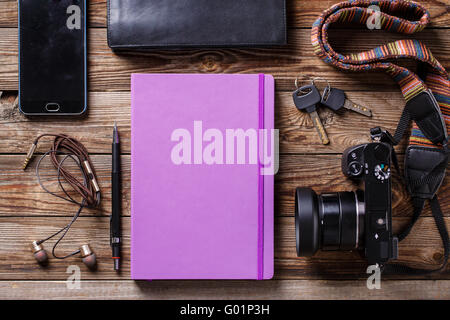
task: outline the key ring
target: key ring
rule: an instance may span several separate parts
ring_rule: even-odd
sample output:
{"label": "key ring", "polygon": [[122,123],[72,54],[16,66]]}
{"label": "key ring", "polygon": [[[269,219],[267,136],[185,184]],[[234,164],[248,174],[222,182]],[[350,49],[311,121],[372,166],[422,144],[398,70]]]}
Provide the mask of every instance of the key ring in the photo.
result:
{"label": "key ring", "polygon": [[[298,84],[300,76],[297,76],[294,83],[296,88],[296,90],[302,94],[306,94],[309,92],[301,90],[300,89],[300,88]],[[305,77],[301,77],[306,79],[306,81],[311,81],[311,84],[314,85],[314,78]]]}
{"label": "key ring", "polygon": [[312,79],[308,77],[304,77],[300,75],[301,76],[297,76],[294,83],[297,90],[299,89],[298,80],[299,82],[299,77],[305,78],[308,81],[312,81],[312,85],[313,84],[313,80]]}
{"label": "key ring", "polygon": [[[311,81],[311,84],[315,86],[316,86],[316,82],[321,81],[326,83],[327,85],[327,92],[330,92],[331,88],[330,82],[327,80],[323,78],[319,77],[308,78],[304,77],[309,81]],[[299,79],[299,76],[297,76],[294,83],[297,90],[299,90],[300,93],[304,94],[308,93],[307,92],[300,90],[298,83]]]}
{"label": "key ring", "polygon": [[313,85],[315,85],[316,80],[317,81],[321,81],[326,83],[327,85],[327,92],[330,92],[331,88],[330,82],[326,79],[319,77],[315,77],[311,79]]}

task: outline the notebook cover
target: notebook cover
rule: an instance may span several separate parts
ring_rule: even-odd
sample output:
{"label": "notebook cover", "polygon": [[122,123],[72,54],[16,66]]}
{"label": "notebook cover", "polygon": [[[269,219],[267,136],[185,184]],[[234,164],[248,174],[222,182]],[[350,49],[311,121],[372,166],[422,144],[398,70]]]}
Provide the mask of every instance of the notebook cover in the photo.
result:
{"label": "notebook cover", "polygon": [[[170,74],[132,74],[132,143],[131,232],[131,278],[136,279],[272,279],[274,269],[273,227],[274,217],[273,201],[274,187],[274,175],[260,175],[260,166],[253,164],[205,164],[196,149],[199,145],[199,127],[194,131],[194,121],[201,121],[203,135],[209,129],[219,130],[224,135],[224,162],[226,157],[225,152],[226,129],[274,128],[274,77],[261,75],[192,75]],[[191,135],[191,153],[192,164],[175,164],[172,158],[173,149],[179,142],[170,140],[175,129],[186,129]],[[203,142],[203,148],[210,143]]]}

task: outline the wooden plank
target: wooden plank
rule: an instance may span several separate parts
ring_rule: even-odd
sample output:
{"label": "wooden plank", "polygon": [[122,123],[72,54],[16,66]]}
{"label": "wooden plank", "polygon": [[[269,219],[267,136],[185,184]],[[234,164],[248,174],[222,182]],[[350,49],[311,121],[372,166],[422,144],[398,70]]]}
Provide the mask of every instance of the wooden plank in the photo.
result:
{"label": "wooden plank", "polygon": [[[52,259],[48,267],[39,267],[33,257],[29,245],[33,241],[54,233],[71,218],[51,217],[0,217],[0,255],[4,258],[0,259],[0,280],[63,280],[67,278],[67,266],[76,265],[80,266],[83,280],[102,280],[129,279],[130,261],[130,217],[122,218],[124,230],[123,267],[122,272],[118,274],[112,270],[111,250],[109,244],[109,218],[85,214],[73,225],[65,240],[61,242],[57,252],[60,254],[73,252],[81,244],[89,243],[95,252],[99,262],[97,272],[89,272],[77,256],[63,261]],[[296,257],[294,217],[278,217],[275,223],[275,279],[363,279],[368,277],[365,272],[367,265],[358,252],[320,252],[311,258],[300,258]],[[443,255],[442,245],[432,217],[422,217],[409,237],[400,244],[399,262],[424,267],[438,267]],[[384,276],[385,278],[424,279],[450,279],[450,266],[446,272],[434,274],[430,276]],[[408,222],[409,218],[395,218],[393,223],[395,232]],[[53,241],[49,241],[45,246],[50,254]],[[447,225],[450,226],[450,218],[446,218]]]}
{"label": "wooden plank", "polygon": [[[297,187],[311,187],[318,193],[338,192],[355,190],[358,186],[342,175],[340,167],[340,155],[283,155],[280,160],[280,170],[276,177],[275,194],[275,214],[279,216],[294,216],[294,192]],[[34,169],[37,161],[33,161],[29,169],[24,172],[19,167],[23,160],[23,156],[10,156],[2,155],[0,159],[1,166],[0,175],[0,215],[23,217],[48,215],[55,216],[72,216],[75,209],[72,204],[45,193],[37,182]],[[100,216],[109,215],[111,206],[111,188],[110,179],[111,157],[106,155],[97,155],[92,157],[102,191],[102,207],[98,210],[85,210],[90,214]],[[407,217],[412,215],[412,209],[411,202],[405,189],[396,177],[393,187],[393,215],[399,217]],[[130,156],[122,156],[123,172],[123,215],[130,216]],[[42,164],[41,177],[46,187],[53,191],[57,191],[54,169],[48,160],[44,160]],[[446,196],[450,190],[449,178],[446,179],[439,192],[440,203],[446,216],[450,216],[450,198]],[[432,215],[428,205],[422,215],[426,216]]]}
{"label": "wooden plank", "polygon": [[[357,299],[386,300],[409,299],[415,300],[430,299],[450,299],[450,281],[423,281],[419,280],[409,281],[382,281],[380,290],[367,290],[366,281],[328,281],[324,280],[312,281],[305,280],[283,281],[276,281],[154,281],[150,282],[146,281],[82,281],[80,290],[68,289],[65,281],[0,281],[0,299],[5,300],[40,299],[51,299],[64,300],[68,299],[85,300],[105,299],[110,300],[165,300],[169,299],[186,300],[246,300],[250,298],[257,300],[346,300]],[[173,315],[178,314],[178,310],[171,310]]]}
{"label": "wooden plank", "polygon": [[[372,127],[381,126],[394,133],[405,102],[399,91],[379,93],[375,92],[361,92],[347,91],[348,98],[354,101],[372,108],[374,114],[371,119],[352,112],[344,112],[336,113],[323,108],[318,111],[330,138],[331,144],[326,146],[322,145],[308,115],[297,110],[293,104],[291,92],[280,92],[276,93],[276,128],[280,130],[280,153],[318,154],[341,153],[347,148],[359,144],[370,142],[369,132]],[[122,152],[127,153],[131,152],[130,137],[131,128],[130,117],[130,92],[92,92],[89,96],[89,116],[84,118],[59,118],[55,121],[51,118],[27,118],[20,113],[15,102],[16,94],[8,95],[4,93],[4,99],[0,99],[0,149],[2,153],[27,153],[32,141],[38,134],[48,132],[69,134],[81,140],[91,153],[111,153],[111,144],[112,126],[115,120],[120,128],[122,143]],[[48,140],[40,145],[39,150],[44,151],[49,147]],[[396,149],[401,153],[404,149],[406,144],[402,144]]]}
{"label": "wooden plank", "polygon": [[[291,1],[287,0],[287,11],[288,25],[292,27],[309,28],[317,17],[325,10],[329,8],[334,3],[341,2],[337,0],[333,1],[325,0],[303,1]],[[448,7],[448,1],[444,0],[440,1],[427,0],[419,2],[424,5],[430,12],[432,19],[431,27],[448,27],[450,24],[450,17]],[[106,27],[106,0],[91,0],[89,3],[88,22],[91,27]],[[17,25],[17,0],[0,0],[0,27],[9,27]]]}
{"label": "wooden plank", "polygon": [[[310,31],[306,29],[294,29],[289,33],[290,45],[279,49],[246,49],[202,50],[152,51],[144,53],[137,52],[116,54],[107,46],[106,29],[89,29],[89,85],[91,91],[130,91],[130,74],[134,72],[164,73],[266,73],[275,75],[278,90],[290,91],[294,89],[294,80],[299,74],[310,77],[321,77],[327,79],[334,85],[344,90],[365,91],[394,91],[398,88],[387,75],[380,73],[352,73],[346,74],[320,61],[313,52],[310,37]],[[404,38],[417,38],[427,44],[437,59],[446,67],[450,67],[450,29],[436,30],[428,29],[414,36],[401,35],[379,31],[353,30],[334,30],[330,36],[336,50],[357,51],[366,50],[387,42]],[[2,28],[0,32],[0,90],[18,90],[17,28]],[[404,65],[412,69],[416,63],[410,62]]]}

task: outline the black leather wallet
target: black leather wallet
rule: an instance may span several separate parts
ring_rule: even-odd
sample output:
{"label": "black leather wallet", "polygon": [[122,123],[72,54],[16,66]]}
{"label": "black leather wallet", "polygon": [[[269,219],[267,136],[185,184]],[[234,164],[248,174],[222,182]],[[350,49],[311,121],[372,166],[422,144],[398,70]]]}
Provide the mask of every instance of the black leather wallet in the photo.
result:
{"label": "black leather wallet", "polygon": [[108,0],[108,45],[114,49],[126,49],[204,47],[241,47],[282,45],[286,43],[286,5],[285,0]]}

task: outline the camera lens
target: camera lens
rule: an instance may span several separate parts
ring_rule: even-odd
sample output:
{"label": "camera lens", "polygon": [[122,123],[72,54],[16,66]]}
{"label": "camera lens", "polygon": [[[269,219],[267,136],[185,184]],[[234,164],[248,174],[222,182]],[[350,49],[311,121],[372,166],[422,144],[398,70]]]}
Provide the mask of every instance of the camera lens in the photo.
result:
{"label": "camera lens", "polygon": [[336,250],[349,251],[362,246],[364,226],[364,216],[365,212],[364,195],[363,191],[334,193],[318,195],[310,188],[297,188],[295,200],[295,216],[296,234],[297,256],[310,256],[316,253],[320,249],[327,251]]}

